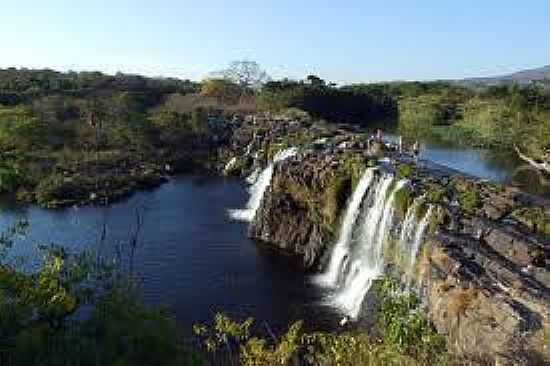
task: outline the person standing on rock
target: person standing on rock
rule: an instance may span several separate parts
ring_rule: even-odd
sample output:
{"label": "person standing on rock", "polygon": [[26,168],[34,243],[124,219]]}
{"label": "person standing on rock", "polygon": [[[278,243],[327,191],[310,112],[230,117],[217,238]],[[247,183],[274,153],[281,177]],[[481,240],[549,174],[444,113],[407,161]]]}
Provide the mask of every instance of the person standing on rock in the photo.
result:
{"label": "person standing on rock", "polygon": [[383,140],[383,133],[381,129],[377,129],[377,131],[376,138],[377,142],[382,142]]}
{"label": "person standing on rock", "polygon": [[414,145],[413,143],[413,155],[416,161],[418,162],[419,154],[420,153],[419,149],[419,145],[418,141],[415,141]]}

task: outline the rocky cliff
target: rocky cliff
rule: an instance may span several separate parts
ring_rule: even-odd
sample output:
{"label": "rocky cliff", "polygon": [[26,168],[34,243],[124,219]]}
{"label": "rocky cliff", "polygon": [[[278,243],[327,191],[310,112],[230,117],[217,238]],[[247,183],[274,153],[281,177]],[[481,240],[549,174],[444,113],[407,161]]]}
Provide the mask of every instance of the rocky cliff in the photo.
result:
{"label": "rocky cliff", "polygon": [[[299,130],[290,124],[278,123],[277,128],[249,133],[246,146],[254,146],[255,152],[239,155],[247,161],[239,166],[242,172],[250,171],[255,162],[268,160],[273,150],[293,143],[306,141],[300,154],[275,166],[272,181],[250,226],[250,236],[301,256],[305,265],[313,270],[324,270],[339,231],[342,213],[362,171],[369,166],[380,165],[378,169],[408,181],[406,187],[396,195],[393,205],[395,210],[384,253],[387,271],[410,283],[422,297],[429,317],[439,332],[447,336],[451,349],[471,361],[504,364],[542,364],[549,361],[550,303],[550,204],[543,199],[527,195],[512,188],[500,186],[465,177],[455,172],[426,164],[418,166],[409,159],[392,151],[381,152],[385,148],[367,144],[363,135],[337,128],[325,130],[310,126],[307,136],[296,136]],[[403,268],[402,256],[396,246],[409,210],[419,196],[423,200],[414,210],[426,212],[428,205],[433,213],[414,268]],[[387,157],[380,163],[380,154]]]}

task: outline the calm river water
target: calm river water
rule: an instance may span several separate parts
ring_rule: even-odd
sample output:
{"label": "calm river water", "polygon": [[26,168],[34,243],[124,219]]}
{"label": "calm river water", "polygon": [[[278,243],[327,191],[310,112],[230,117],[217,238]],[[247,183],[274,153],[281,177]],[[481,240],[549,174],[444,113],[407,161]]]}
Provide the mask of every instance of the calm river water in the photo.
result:
{"label": "calm river water", "polygon": [[190,331],[193,323],[209,321],[218,310],[240,319],[250,316],[267,323],[275,332],[284,329],[290,321],[304,319],[308,328],[327,329],[334,327],[340,319],[330,308],[322,305],[323,290],[312,284],[310,278],[292,258],[277,253],[248,239],[246,224],[230,220],[226,209],[245,206],[248,196],[245,185],[237,180],[185,176],[176,179],[155,190],[137,193],[127,200],[107,207],[86,207],[57,210],[45,210],[34,206],[20,207],[4,202],[0,218],[0,230],[19,217],[27,218],[31,224],[29,233],[18,241],[14,252],[19,258],[26,257],[27,266],[36,263],[36,247],[40,244],[58,243],[73,249],[96,248],[104,223],[107,229],[107,238],[103,250],[106,254],[114,253],[116,244],[127,242],[136,226],[135,209],[142,213],[143,223],[134,260],[134,271],[140,276],[144,298],[148,303],[166,305],[174,314],[178,323],[185,332]]}

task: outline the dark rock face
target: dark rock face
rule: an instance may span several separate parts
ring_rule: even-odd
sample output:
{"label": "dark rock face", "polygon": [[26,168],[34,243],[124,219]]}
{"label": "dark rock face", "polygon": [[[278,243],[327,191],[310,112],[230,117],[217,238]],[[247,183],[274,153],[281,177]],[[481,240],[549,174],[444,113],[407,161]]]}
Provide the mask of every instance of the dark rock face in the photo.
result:
{"label": "dark rock face", "polygon": [[333,157],[329,159],[321,154],[311,152],[294,159],[290,159],[276,166],[271,184],[263,199],[255,218],[249,229],[249,235],[253,238],[270,243],[302,257],[305,266],[311,268],[319,264],[321,256],[326,252],[326,248],[333,242],[337,228],[340,215],[353,184],[354,174],[352,167],[344,167],[342,158]]}
{"label": "dark rock face", "polygon": [[305,267],[312,267],[317,263],[318,259],[325,249],[326,244],[331,240],[331,233],[309,217],[308,209],[299,202],[296,202],[290,195],[283,193],[275,193],[269,192],[266,197],[256,216],[256,218],[249,229],[249,235],[254,238],[269,243],[287,251],[302,256]]}

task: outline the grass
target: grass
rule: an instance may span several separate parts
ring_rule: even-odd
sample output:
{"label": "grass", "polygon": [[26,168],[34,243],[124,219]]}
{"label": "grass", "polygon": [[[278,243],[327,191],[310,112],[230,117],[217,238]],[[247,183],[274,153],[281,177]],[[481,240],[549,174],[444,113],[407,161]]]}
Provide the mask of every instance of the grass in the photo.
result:
{"label": "grass", "polygon": [[546,215],[543,208],[539,207],[525,207],[516,210],[512,212],[512,216],[519,221],[529,228],[532,232],[541,234],[542,235],[550,235],[550,217]]}
{"label": "grass", "polygon": [[482,203],[481,195],[477,191],[473,190],[469,190],[464,192],[460,194],[459,199],[460,204],[463,211],[467,214],[471,215],[475,214],[477,210],[481,207]]}
{"label": "grass", "polygon": [[397,168],[397,175],[398,179],[408,179],[410,180],[414,176],[416,169],[414,165],[410,164],[399,164]]}
{"label": "grass", "polygon": [[[404,219],[410,206],[413,204],[414,199],[410,190],[411,189],[406,186],[395,193],[394,199],[394,203],[395,211],[399,218]],[[416,216],[419,217],[421,216]]]}

